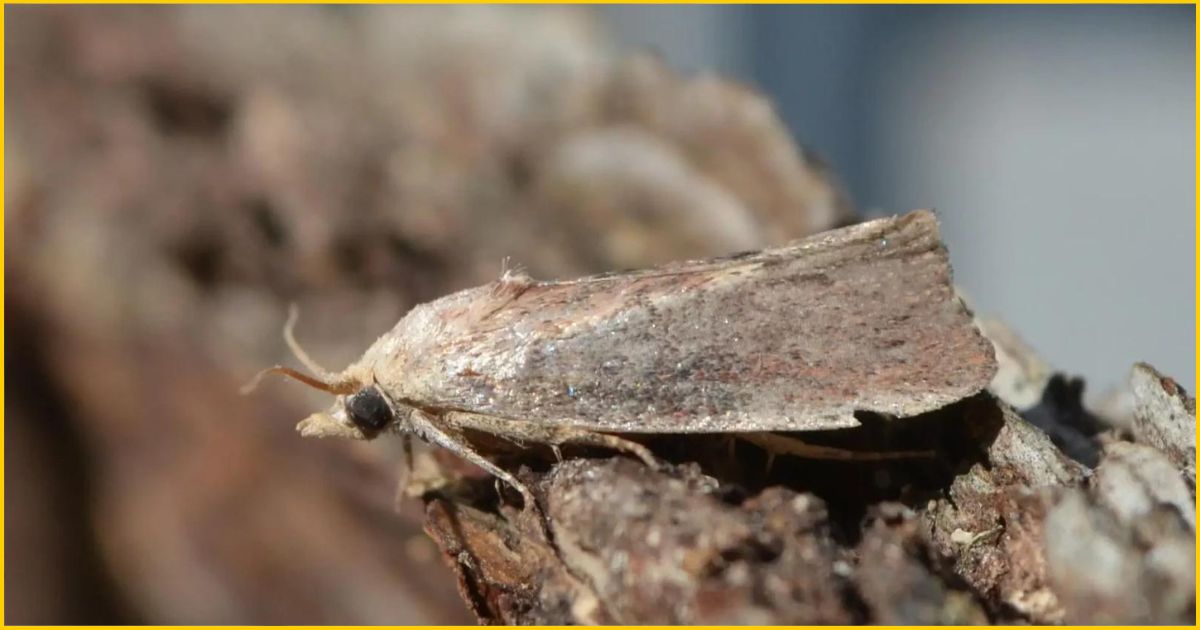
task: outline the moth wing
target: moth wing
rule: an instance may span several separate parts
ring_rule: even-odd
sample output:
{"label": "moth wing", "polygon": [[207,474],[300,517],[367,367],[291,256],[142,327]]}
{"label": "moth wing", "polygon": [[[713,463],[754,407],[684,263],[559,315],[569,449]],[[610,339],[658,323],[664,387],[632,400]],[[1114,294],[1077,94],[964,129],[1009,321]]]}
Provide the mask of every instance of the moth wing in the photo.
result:
{"label": "moth wing", "polygon": [[856,425],[855,410],[907,416],[928,412],[986,388],[996,368],[992,346],[975,328],[970,314],[953,293],[948,258],[933,213],[918,211],[900,217],[872,221],[749,255],[676,264],[645,271],[547,283],[505,281],[463,293],[425,315],[439,320],[428,347],[411,350],[422,363],[408,368],[424,375],[412,396],[433,406],[617,432],[732,432],[822,429]]}

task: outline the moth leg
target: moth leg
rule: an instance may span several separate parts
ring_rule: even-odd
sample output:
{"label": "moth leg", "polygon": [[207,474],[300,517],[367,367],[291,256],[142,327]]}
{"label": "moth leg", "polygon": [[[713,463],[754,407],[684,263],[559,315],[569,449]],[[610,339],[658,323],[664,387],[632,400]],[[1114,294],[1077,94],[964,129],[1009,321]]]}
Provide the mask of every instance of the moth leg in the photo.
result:
{"label": "moth leg", "polygon": [[775,455],[783,454],[812,459],[851,461],[881,461],[897,459],[922,458],[931,458],[936,454],[932,451],[861,451],[810,444],[793,437],[769,433],[739,433],[739,438],[759,446],[768,452],[768,462],[773,461]]}
{"label": "moth leg", "polygon": [[769,448],[764,447],[766,454],[766,459],[764,467],[764,475],[769,476],[773,468],[778,452]]}
{"label": "moth leg", "polygon": [[435,420],[420,410],[414,410],[409,418],[415,434],[433,445],[444,448],[483,469],[498,479],[503,481],[520,493],[525,503],[526,509],[537,509],[537,504],[531,491],[513,476],[471,448],[461,436],[453,435],[439,427]]}
{"label": "moth leg", "polygon": [[567,444],[598,446],[635,456],[651,468],[658,469],[660,465],[656,457],[643,445],[614,435],[566,426],[552,426],[542,423],[537,423],[463,412],[451,412],[447,414],[447,421],[456,426],[495,435],[510,441],[537,443],[548,445],[557,452],[559,446]]}
{"label": "moth leg", "polygon": [[401,436],[401,442],[403,458],[400,474],[400,478],[394,499],[394,508],[399,509],[407,495],[410,485],[413,481],[415,474],[415,468],[413,450],[412,446],[411,435],[406,433]]}
{"label": "moth leg", "polygon": [[652,469],[658,470],[661,466],[658,460],[649,449],[639,443],[609,434],[572,428],[558,427],[553,432],[551,439],[555,446],[568,443],[582,445],[598,446],[635,456]]}
{"label": "moth leg", "polygon": [[404,458],[405,472],[410,478],[414,472],[414,461],[412,441],[410,434],[406,433],[402,435],[402,450]]}

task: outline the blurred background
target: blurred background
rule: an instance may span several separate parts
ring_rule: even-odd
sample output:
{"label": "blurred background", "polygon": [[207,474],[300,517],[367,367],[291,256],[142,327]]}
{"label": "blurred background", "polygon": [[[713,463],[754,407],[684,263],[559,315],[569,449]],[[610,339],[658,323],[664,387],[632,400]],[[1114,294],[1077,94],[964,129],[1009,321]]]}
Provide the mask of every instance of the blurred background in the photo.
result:
{"label": "blurred background", "polygon": [[241,398],[236,388],[259,367],[290,360],[278,334],[289,301],[301,304],[301,341],[329,367],[347,363],[412,305],[495,278],[506,255],[540,278],[565,277],[761,247],[872,216],[936,207],[960,285],[981,313],[1000,316],[1057,368],[1088,378],[1090,394],[1121,386],[1133,361],[1145,360],[1192,387],[1195,381],[1194,17],[1192,7],[607,7],[566,7],[6,7],[6,447],[6,623],[430,623],[471,621],[436,550],[421,531],[422,509],[412,500],[393,511],[397,445],[301,441],[293,423],[328,400],[285,382]]}

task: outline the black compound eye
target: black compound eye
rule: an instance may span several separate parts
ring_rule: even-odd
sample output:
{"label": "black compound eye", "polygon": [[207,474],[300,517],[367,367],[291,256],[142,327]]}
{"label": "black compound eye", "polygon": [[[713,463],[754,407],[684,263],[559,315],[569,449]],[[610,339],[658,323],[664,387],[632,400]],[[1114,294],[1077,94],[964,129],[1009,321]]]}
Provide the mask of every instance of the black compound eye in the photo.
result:
{"label": "black compound eye", "polygon": [[366,387],[353,395],[346,401],[346,410],[349,417],[354,424],[363,431],[372,432],[381,430],[392,421],[393,415],[381,393],[374,387]]}

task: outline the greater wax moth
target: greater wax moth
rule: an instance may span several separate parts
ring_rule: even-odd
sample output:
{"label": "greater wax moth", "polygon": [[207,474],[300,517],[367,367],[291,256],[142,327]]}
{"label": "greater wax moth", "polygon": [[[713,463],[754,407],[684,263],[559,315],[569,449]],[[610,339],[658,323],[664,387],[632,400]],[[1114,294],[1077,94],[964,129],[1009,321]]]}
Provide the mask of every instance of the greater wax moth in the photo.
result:
{"label": "greater wax moth", "polygon": [[414,307],[353,364],[337,374],[322,369],[295,344],[287,327],[288,341],[312,375],[279,366],[263,371],[286,374],[337,396],[333,406],[300,422],[302,435],[369,439],[388,432],[415,436],[459,454],[520,490],[529,506],[532,497],[521,483],[482,455],[465,438],[466,431],[483,432],[523,444],[593,444],[631,453],[652,464],[656,460],[644,446],[620,436],[641,433],[758,433],[856,427],[855,412],[866,411],[902,418],[928,412],[981,391],[997,370],[992,345],[977,330],[951,284],[951,269],[934,214],[922,210],[826,232],[776,248],[707,260],[680,262],[646,270],[540,283],[518,273]]}

